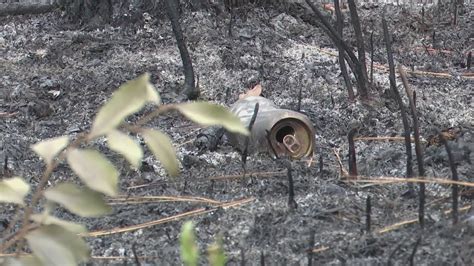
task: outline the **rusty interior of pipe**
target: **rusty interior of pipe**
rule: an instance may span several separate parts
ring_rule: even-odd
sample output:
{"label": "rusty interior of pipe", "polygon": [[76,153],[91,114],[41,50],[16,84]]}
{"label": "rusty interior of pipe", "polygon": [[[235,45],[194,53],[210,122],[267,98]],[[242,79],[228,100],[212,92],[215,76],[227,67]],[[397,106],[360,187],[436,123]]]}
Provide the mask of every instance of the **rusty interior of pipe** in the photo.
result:
{"label": "rusty interior of pipe", "polygon": [[298,159],[303,157],[312,155],[313,149],[313,145],[312,132],[308,126],[302,121],[297,119],[291,118],[286,118],[276,123],[272,128],[270,132],[270,141],[273,148],[279,157],[285,155],[287,155],[293,158]]}

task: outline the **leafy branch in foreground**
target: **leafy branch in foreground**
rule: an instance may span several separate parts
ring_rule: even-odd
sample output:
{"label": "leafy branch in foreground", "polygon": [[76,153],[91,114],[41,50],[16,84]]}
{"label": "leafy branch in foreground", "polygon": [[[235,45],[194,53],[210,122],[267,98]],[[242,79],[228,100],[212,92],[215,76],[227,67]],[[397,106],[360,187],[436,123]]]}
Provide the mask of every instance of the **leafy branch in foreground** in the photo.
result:
{"label": "leafy branch in foreground", "polygon": [[[193,222],[189,221],[184,223],[181,230],[180,240],[181,250],[181,258],[185,266],[194,266],[198,265],[199,255],[199,250],[196,242]],[[224,266],[227,260],[223,249],[222,237],[218,236],[215,242],[207,248],[209,265],[214,266]]]}
{"label": "leafy branch in foreground", "polygon": [[[104,196],[118,196],[119,172],[112,162],[98,150],[81,148],[81,146],[93,144],[99,137],[106,137],[109,149],[123,156],[134,168],[139,168],[143,155],[142,147],[128,133],[140,134],[144,139],[147,146],[171,176],[177,176],[179,172],[179,164],[171,139],[164,133],[156,129],[145,127],[148,122],[164,113],[176,110],[192,121],[205,126],[212,125],[220,125],[232,132],[249,135],[247,128],[241,124],[240,120],[224,107],[206,102],[196,102],[162,105],[159,95],[150,82],[148,73],[122,85],[105,105],[100,108],[92,124],[91,130],[77,135],[74,140],[68,136],[61,136],[41,141],[31,146],[32,150],[45,162],[46,166],[39,183],[36,187],[29,204],[25,204],[25,198],[31,190],[30,185],[20,176],[0,181],[0,202],[17,205],[16,217],[1,238],[0,253],[15,251],[19,254],[26,240],[32,253],[26,256],[4,259],[0,259],[0,263],[19,265],[75,265],[87,261],[90,256],[90,251],[85,241],[76,234],[87,231],[83,225],[53,216],[54,209],[59,205],[74,214],[84,217],[99,217],[111,213],[112,209],[105,200]],[[86,187],[69,182],[63,182],[47,188],[51,175],[61,162],[66,162]],[[145,115],[132,125],[125,122],[126,118],[139,111],[147,104],[152,104],[157,107],[151,112]],[[11,232],[21,220],[18,231]],[[33,213],[38,209],[42,209],[42,213]],[[22,218],[18,219],[22,209]]]}

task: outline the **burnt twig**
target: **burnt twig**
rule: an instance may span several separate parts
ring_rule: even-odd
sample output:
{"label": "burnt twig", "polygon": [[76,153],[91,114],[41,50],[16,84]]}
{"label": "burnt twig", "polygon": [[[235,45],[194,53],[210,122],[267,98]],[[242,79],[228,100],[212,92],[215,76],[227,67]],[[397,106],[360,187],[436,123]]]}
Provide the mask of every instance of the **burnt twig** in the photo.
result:
{"label": "burnt twig", "polygon": [[[450,167],[452,174],[452,179],[453,181],[457,181],[459,180],[456,167],[455,165],[453,156],[450,148],[449,145],[444,136],[442,132],[441,134],[440,132],[439,137],[441,141],[445,147],[448,157]],[[452,206],[453,224],[457,224],[459,217],[458,212],[459,214],[458,207],[458,202],[459,190],[458,185],[454,184],[452,186]]]}
{"label": "burnt twig", "polygon": [[368,195],[366,201],[366,232],[369,233],[371,232],[371,199],[370,195]]}
{"label": "burnt twig", "polygon": [[5,177],[9,177],[9,174],[8,173],[10,172],[8,166],[8,156],[5,156],[4,159],[3,166],[3,170],[1,174]]}
{"label": "burnt twig", "polygon": [[453,0],[453,25],[457,25],[457,21],[458,9],[458,0]]}
{"label": "burnt twig", "polygon": [[[303,88],[302,84],[298,84],[300,85],[299,88],[298,95],[297,110],[299,112],[301,111],[301,107],[302,95],[302,88]],[[301,75],[299,79],[300,81],[301,79]]]}
{"label": "burnt twig", "polygon": [[[248,148],[251,136],[247,136],[245,140],[245,147],[242,153],[242,165],[244,172],[244,176],[245,178],[246,168],[246,163],[248,155]],[[252,129],[254,124],[255,123],[259,108],[259,104],[258,101],[255,105],[254,109],[253,114],[249,123],[248,128],[248,129],[250,133]]]}
{"label": "burnt twig", "polygon": [[310,0],[306,0],[306,2],[311,9],[316,15],[321,22],[316,22],[326,33],[332,40],[336,45],[340,45],[345,51],[344,56],[354,73],[358,84],[359,92],[360,96],[366,100],[369,96],[367,85],[367,75],[364,75],[362,69],[361,62],[355,55],[352,51],[350,47],[344,42],[342,38],[330,24],[329,22]]}
{"label": "burnt twig", "polygon": [[418,248],[421,242],[422,238],[422,236],[420,235],[414,245],[411,255],[410,254],[409,260],[410,266],[416,265],[414,263],[414,261],[415,255]]}
{"label": "burnt twig", "polygon": [[349,149],[349,155],[348,153],[349,159],[349,175],[354,177],[358,175],[356,158],[356,154],[354,141],[354,137],[357,131],[354,127],[353,129],[351,129],[348,135]]}
{"label": "burnt twig", "polygon": [[361,71],[365,78],[366,81],[367,79],[366,59],[365,56],[365,48],[363,36],[361,28],[358,14],[356,5],[354,0],[348,0],[349,11],[350,13],[352,23],[356,37],[357,47],[358,57],[360,64]]}
{"label": "burnt twig", "polygon": [[[398,71],[401,77],[409,102],[413,123],[414,136],[415,144],[415,150],[418,168],[418,175],[424,178],[425,172],[423,158],[423,154],[420,141],[420,136],[418,118],[416,108],[416,94],[409,86],[407,77],[406,73],[401,65],[398,65]],[[420,182],[419,187],[420,191],[419,192],[419,221],[421,226],[424,227],[424,216],[425,194],[425,184]]]}
{"label": "burnt twig", "polygon": [[230,14],[230,18],[228,26],[228,33],[229,37],[232,37],[232,26],[234,19],[235,15],[234,12],[234,8],[232,7],[231,6],[229,10]]}
{"label": "burnt twig", "polygon": [[141,266],[141,264],[138,256],[137,255],[136,248],[136,244],[135,242],[132,246],[132,252],[134,260],[136,266]]}
{"label": "burnt twig", "polygon": [[[338,51],[339,63],[341,71],[342,76],[343,76],[346,87],[348,94],[349,101],[354,101],[355,97],[350,78],[348,74],[344,56],[344,51],[341,45],[338,45]],[[342,39],[343,33],[343,25],[344,19],[340,9],[339,0],[334,0],[334,5],[336,16],[336,27],[337,31],[341,37]]]}
{"label": "burnt twig", "polygon": [[370,51],[371,63],[370,67],[371,71],[370,82],[372,85],[373,87],[373,79],[374,61],[374,43],[373,36],[374,32],[372,30],[370,37]]}
{"label": "burnt twig", "polygon": [[186,45],[181,27],[179,20],[179,13],[178,9],[179,1],[171,0],[166,0],[165,2],[168,16],[171,22],[173,32],[175,36],[182,61],[185,79],[184,89],[184,93],[187,98],[191,100],[196,99],[199,95],[199,91],[196,89],[195,84],[194,72],[191,59]]}
{"label": "burnt twig", "polygon": [[425,6],[424,3],[422,7],[421,13],[422,19],[421,17],[422,21],[422,25],[425,25]]}
{"label": "burnt twig", "polygon": [[[398,90],[396,86],[395,74],[395,70],[393,56],[391,48],[391,39],[388,30],[387,22],[383,16],[382,20],[384,36],[384,41],[385,41],[388,60],[389,66],[389,74],[390,86],[396,101],[398,104],[401,112],[401,116],[404,129],[404,133],[406,153],[407,157],[406,162],[406,172],[407,178],[413,177],[412,154],[411,146],[410,129],[405,107],[402,100]],[[409,183],[409,194],[413,194],[413,186]]]}
{"label": "burnt twig", "polygon": [[294,186],[292,174],[292,169],[290,165],[287,169],[288,185],[288,207],[293,210],[296,209],[297,209],[297,204],[294,198],[295,195],[294,190]]}
{"label": "burnt twig", "polygon": [[470,70],[471,66],[472,58],[472,51],[470,51],[467,56],[466,62],[466,66],[467,70]]}
{"label": "burnt twig", "polygon": [[405,239],[402,239],[395,247],[390,254],[387,260],[387,264],[388,266],[392,266],[395,264],[392,262],[393,258],[398,250],[400,250],[400,249],[402,245],[405,241]]}
{"label": "burnt twig", "polygon": [[322,178],[322,174],[324,169],[323,162],[323,157],[321,153],[319,157],[319,163],[318,161],[319,167],[319,173]]}

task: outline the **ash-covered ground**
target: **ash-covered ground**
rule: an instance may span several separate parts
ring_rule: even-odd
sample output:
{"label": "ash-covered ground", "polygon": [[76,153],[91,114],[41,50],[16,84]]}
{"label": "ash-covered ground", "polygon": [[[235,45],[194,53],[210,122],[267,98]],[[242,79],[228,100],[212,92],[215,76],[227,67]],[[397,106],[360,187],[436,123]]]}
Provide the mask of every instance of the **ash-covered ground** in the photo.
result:
{"label": "ash-covered ground", "polygon": [[[184,9],[182,24],[201,90],[201,99],[228,105],[237,100],[238,95],[258,83],[262,84],[265,96],[283,108],[296,109],[299,92],[302,88],[302,109],[316,126],[316,147],[313,163],[308,167],[308,161],[291,162],[297,209],[288,207],[288,183],[285,164],[264,154],[249,156],[246,167],[248,172],[257,172],[253,177],[210,181],[216,177],[242,174],[241,155],[224,141],[216,151],[200,153],[192,142],[199,132],[199,127],[177,115],[167,115],[152,122],[150,126],[164,130],[173,138],[182,165],[180,177],[171,179],[149,152],[140,171],[131,170],[122,158],[107,151],[102,140],[94,146],[107,153],[121,171],[121,194],[131,196],[196,196],[226,202],[242,199],[254,199],[245,204],[127,232],[86,238],[92,249],[91,265],[124,264],[127,260],[103,258],[114,256],[133,258],[132,245],[144,265],[179,265],[179,230],[184,221],[193,219],[202,254],[218,234],[222,234],[229,265],[240,264],[243,256],[247,265],[259,264],[263,253],[266,265],[307,265],[308,251],[313,249],[313,264],[352,265],[408,264],[411,260],[420,265],[474,265],[474,226],[469,211],[461,212],[460,223],[453,226],[447,211],[451,211],[450,186],[434,184],[426,185],[426,223],[423,231],[416,222],[381,232],[380,230],[397,223],[417,219],[418,199],[403,196],[407,189],[407,184],[371,185],[344,182],[335,152],[340,155],[343,166],[347,170],[348,148],[347,134],[351,128],[358,128],[358,136],[403,136],[403,128],[398,108],[390,92],[388,72],[375,69],[371,103],[349,103],[337,60],[337,51],[322,30],[289,15],[280,8],[265,6],[239,9],[236,14],[231,37],[228,33],[229,14],[205,10],[192,11]],[[2,159],[8,156],[8,170],[36,185],[44,165],[29,149],[29,145],[46,138],[67,134],[72,136],[89,129],[95,113],[120,84],[145,72],[151,73],[152,81],[165,103],[175,103],[183,83],[182,64],[169,21],[164,18],[145,16],[136,23],[115,23],[93,30],[70,25],[58,11],[49,14],[0,18],[0,94],[0,111],[12,115],[0,118]],[[449,78],[430,75],[409,75],[409,84],[416,91],[422,139],[427,140],[439,130],[455,128],[456,138],[450,142],[460,179],[473,182],[474,142],[474,80],[464,77],[466,54],[473,49],[474,4],[467,4],[456,25],[451,25],[450,11],[443,8],[426,8],[422,17],[421,9],[387,6],[386,17],[393,35],[393,49],[396,62],[414,70],[449,73]],[[90,231],[105,230],[153,221],[211,205],[185,202],[149,203],[114,205],[114,214],[100,219],[83,219],[58,209],[56,214],[63,218],[85,223]],[[375,177],[382,176],[403,177],[407,174],[404,142],[377,142],[357,141],[356,145],[359,175]],[[381,22],[383,7],[363,6],[359,10],[367,45],[373,30],[375,65],[387,65]],[[451,178],[445,147],[423,143],[424,159],[427,177]],[[64,163],[54,173],[51,183],[77,179]],[[365,230],[366,200],[369,195],[372,203],[372,233]],[[0,218],[9,222],[14,212],[14,207],[3,205]],[[462,188],[461,207],[470,206],[472,193]],[[345,34],[350,43],[355,44],[351,29],[346,12]],[[397,79],[399,92],[403,92],[402,80]],[[433,30],[435,34],[434,52],[428,49],[433,46]],[[315,245],[309,245],[313,233]]]}

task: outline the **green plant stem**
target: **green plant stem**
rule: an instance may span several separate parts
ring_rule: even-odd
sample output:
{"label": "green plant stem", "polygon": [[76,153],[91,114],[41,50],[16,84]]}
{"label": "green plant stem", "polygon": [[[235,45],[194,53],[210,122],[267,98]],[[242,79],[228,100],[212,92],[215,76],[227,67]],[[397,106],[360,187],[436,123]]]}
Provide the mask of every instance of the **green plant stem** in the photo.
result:
{"label": "green plant stem", "polygon": [[[86,141],[85,135],[84,133],[79,135],[77,139],[69,145],[66,149],[62,151],[58,157],[58,160],[52,162],[48,164],[42,176],[34,194],[33,194],[31,202],[29,207],[25,209],[22,221],[22,225],[20,229],[17,234],[9,240],[0,246],[0,253],[4,253],[6,249],[7,249],[20,240],[30,231],[31,225],[30,218],[33,212],[34,208],[39,201],[44,191],[44,189],[49,179],[53,172],[59,164],[59,162],[63,161],[66,157],[67,151],[78,146],[82,143]],[[22,241],[17,248],[17,252],[20,252],[24,243]]]}
{"label": "green plant stem", "polygon": [[136,122],[132,127],[137,128],[139,128],[153,119],[158,116],[162,114],[170,111],[174,109],[175,105],[173,104],[165,104],[167,105],[162,105],[157,108],[153,111],[143,117]]}
{"label": "green plant stem", "polygon": [[[61,152],[56,160],[49,164],[47,166],[34,193],[29,207],[25,209],[22,221],[22,225],[18,232],[5,239],[11,238],[0,246],[0,253],[4,253],[9,248],[19,241],[23,239],[26,234],[33,228],[31,224],[30,218],[33,213],[34,208],[39,202],[50,177],[60,162],[66,158],[68,151],[79,146],[80,145],[89,143],[92,139],[85,133],[81,133],[76,140],[71,143],[68,147]],[[175,104],[169,104],[165,105],[162,105],[157,108],[140,119],[133,125],[124,125],[125,128],[132,132],[139,132],[142,126],[163,113],[169,112],[175,108]],[[24,244],[22,240],[17,247],[17,252],[21,252]],[[15,223],[19,220],[19,216],[12,221]]]}
{"label": "green plant stem", "polygon": [[[30,226],[30,222],[29,219],[33,211],[34,206],[38,203],[43,191],[46,184],[53,171],[58,164],[54,162],[49,164],[48,163],[46,170],[45,170],[36,190],[33,196],[29,207],[25,209],[25,211],[22,222],[22,226],[17,234],[12,238],[8,241],[3,244],[0,248],[0,252],[2,253],[11,246],[26,235]],[[21,244],[17,251],[19,252],[21,249]]]}
{"label": "green plant stem", "polygon": [[[12,234],[6,237],[6,239],[10,239],[8,241],[3,244],[4,246],[5,244],[5,250],[10,247],[12,246],[20,240],[22,239],[22,235],[21,237],[19,233],[12,233]],[[37,226],[31,225],[30,224],[28,229],[27,227],[26,233],[27,232],[31,230],[37,228]],[[20,249],[18,249],[16,255],[19,255]],[[1,251],[0,249],[0,253],[5,253],[3,249]]]}

